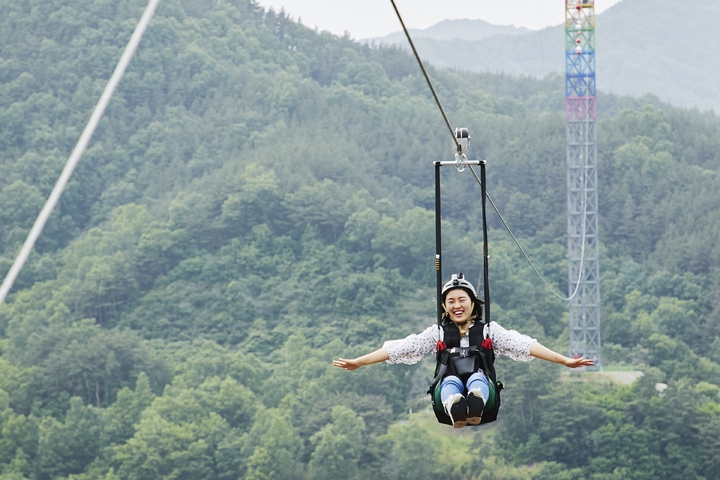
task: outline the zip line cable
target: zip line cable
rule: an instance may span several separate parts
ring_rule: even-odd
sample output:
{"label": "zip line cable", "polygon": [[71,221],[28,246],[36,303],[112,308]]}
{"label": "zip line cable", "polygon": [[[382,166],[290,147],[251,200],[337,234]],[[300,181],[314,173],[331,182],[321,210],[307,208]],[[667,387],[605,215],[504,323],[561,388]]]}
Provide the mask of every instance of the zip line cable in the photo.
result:
{"label": "zip line cable", "polygon": [[[500,213],[497,207],[486,190],[486,196],[505,228],[512,238],[514,242],[535,272],[553,295],[564,301],[570,301],[576,296],[579,290],[581,276],[584,269],[586,224],[587,210],[587,183],[588,179],[587,168],[587,163],[588,149],[586,140],[586,153],[584,175],[584,184],[582,234],[583,238],[581,252],[580,266],[574,292],[568,297],[557,293],[535,266],[526,253]],[[445,122],[459,152],[460,146],[439,99],[434,89],[412,40],[394,0],[390,0],[398,18],[418,64]],[[469,166],[472,173],[476,180],[482,187],[482,183],[473,168]],[[588,134],[586,126],[586,138]],[[587,117],[586,113],[586,125],[587,123]]]}
{"label": "zip line cable", "polygon": [[[546,280],[533,263],[511,230],[494,202],[486,190],[486,196],[503,225],[526,260],[548,289],[554,296],[564,301],[569,301],[573,299],[578,292],[580,281],[580,275],[582,271],[582,262],[579,272],[578,279],[576,283],[575,290],[569,297],[559,294],[555,290]],[[470,170],[477,181],[481,186],[481,181],[472,167],[470,165]],[[583,253],[582,258],[584,258],[584,245],[583,248]],[[584,228],[583,230],[583,239],[584,237]]]}
{"label": "zip line cable", "polygon": [[392,5],[400,22],[407,39],[428,86],[441,113],[458,151],[460,151],[460,145],[456,138],[452,127],[438,98],[432,84],[416,49],[394,0],[391,0]]}
{"label": "zip line cable", "polygon": [[0,288],[0,304],[2,304],[30,254],[49,217],[57,203],[70,177],[86,148],[117,86],[134,54],[145,31],[156,10],[160,0],[150,0],[131,37],[88,122],[68,160],[59,178],[32,228],[15,261],[8,272]]}

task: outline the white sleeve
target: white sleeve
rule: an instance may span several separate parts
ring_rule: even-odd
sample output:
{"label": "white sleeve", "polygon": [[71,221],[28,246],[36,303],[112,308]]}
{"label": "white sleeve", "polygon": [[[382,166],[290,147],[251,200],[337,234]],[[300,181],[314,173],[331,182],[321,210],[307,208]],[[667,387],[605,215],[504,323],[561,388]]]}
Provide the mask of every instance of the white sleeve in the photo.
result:
{"label": "white sleeve", "polygon": [[387,349],[389,356],[387,363],[396,364],[401,363],[411,365],[416,363],[421,360],[424,355],[435,350],[438,338],[438,326],[434,325],[429,327],[419,334],[413,334],[399,340],[386,341],[383,346]]}
{"label": "white sleeve", "polygon": [[527,362],[533,359],[529,352],[532,345],[537,340],[526,335],[521,334],[515,330],[507,330],[492,320],[488,326],[489,331],[489,335],[492,341],[494,352],[496,356],[503,355],[507,356],[517,361]]}

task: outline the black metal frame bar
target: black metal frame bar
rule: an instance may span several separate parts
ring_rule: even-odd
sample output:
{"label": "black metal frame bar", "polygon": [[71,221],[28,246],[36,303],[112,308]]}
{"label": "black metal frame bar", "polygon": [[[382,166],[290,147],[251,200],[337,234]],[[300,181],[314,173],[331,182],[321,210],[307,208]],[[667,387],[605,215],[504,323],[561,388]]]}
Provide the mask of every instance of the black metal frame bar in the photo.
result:
{"label": "black metal frame bar", "polygon": [[443,284],[442,269],[442,243],[441,214],[441,181],[440,168],[443,166],[452,166],[479,165],[481,171],[482,213],[483,241],[483,274],[484,316],[485,322],[490,322],[490,297],[488,276],[489,278],[488,234],[486,210],[486,173],[485,168],[486,162],[481,160],[474,160],[472,161],[438,161],[434,162],[435,170],[435,222],[436,244],[435,260],[436,276],[437,320],[439,326],[442,322],[442,288]]}

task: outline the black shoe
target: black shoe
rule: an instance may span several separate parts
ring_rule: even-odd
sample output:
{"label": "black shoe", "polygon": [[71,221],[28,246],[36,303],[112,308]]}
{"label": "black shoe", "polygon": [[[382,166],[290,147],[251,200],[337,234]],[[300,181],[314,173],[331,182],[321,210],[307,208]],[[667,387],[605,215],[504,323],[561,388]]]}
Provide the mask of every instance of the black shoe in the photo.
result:
{"label": "black shoe", "polygon": [[480,424],[482,414],[485,404],[484,398],[483,397],[479,390],[471,390],[468,394],[466,402],[467,404],[467,424],[472,425],[476,425]]}
{"label": "black shoe", "polygon": [[459,428],[464,427],[467,423],[467,403],[465,397],[458,393],[447,399],[444,403],[445,410],[453,423],[454,428]]}

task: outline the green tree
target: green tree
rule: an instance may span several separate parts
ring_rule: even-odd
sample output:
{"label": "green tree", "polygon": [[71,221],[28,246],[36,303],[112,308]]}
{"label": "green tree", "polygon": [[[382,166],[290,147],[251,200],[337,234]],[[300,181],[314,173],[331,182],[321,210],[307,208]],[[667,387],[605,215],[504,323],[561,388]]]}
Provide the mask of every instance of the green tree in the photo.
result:
{"label": "green tree", "polygon": [[38,444],[38,420],[32,416],[17,415],[10,407],[10,396],[4,391],[0,389],[0,479],[4,474],[7,479],[19,479],[30,476],[32,472],[31,459],[36,455]]}
{"label": "green tree", "polygon": [[386,216],[380,220],[377,236],[372,241],[372,247],[385,266],[392,268],[399,268],[404,275],[414,274],[417,278],[427,278],[427,274],[420,273],[430,271],[430,259],[434,258],[432,254],[432,250],[434,243],[434,220],[432,212],[416,207],[406,212],[398,221]]}
{"label": "green tree", "polygon": [[278,179],[274,170],[267,170],[255,164],[247,166],[241,178],[237,192],[231,193],[223,203],[220,220],[232,235],[247,235],[254,226],[263,224],[274,225],[282,220],[281,202],[282,198]]}
{"label": "green tree", "polygon": [[104,427],[103,432],[105,444],[110,445],[123,443],[135,434],[136,425],[140,422],[142,412],[151,404],[154,397],[150,387],[150,382],[146,373],[142,372],[137,377],[134,392],[127,387],[123,387],[117,394],[116,400],[103,412]]}
{"label": "green tree", "polygon": [[243,447],[243,454],[248,458],[246,478],[271,480],[275,479],[296,478],[300,473],[301,466],[298,462],[303,447],[301,439],[294,428],[278,409],[260,408],[256,414],[254,423]]}
{"label": "green tree", "polygon": [[289,218],[298,225],[312,225],[319,229],[324,240],[333,242],[337,240],[349,215],[346,206],[349,195],[346,189],[328,178],[316,184],[304,186],[292,193],[287,195],[284,200],[285,206],[289,212]]}
{"label": "green tree", "polygon": [[121,445],[113,447],[112,464],[117,467],[117,474],[122,478],[139,479],[185,477],[190,478],[213,478],[215,470],[214,453],[218,445],[233,435],[230,428],[220,415],[204,408],[191,390],[176,391],[175,396],[164,395],[155,399],[150,407],[143,412],[141,420],[137,426],[134,436]]}
{"label": "green tree", "polygon": [[101,442],[103,425],[100,412],[90,406],[84,406],[82,400],[74,396],[70,401],[70,407],[62,423],[51,417],[44,418],[40,425],[37,459],[39,478],[46,479],[81,473],[100,453],[104,446]]}
{"label": "green tree", "polygon": [[158,387],[165,382],[166,368],[163,362],[156,358],[135,333],[116,329],[104,330],[90,319],[68,325],[56,322],[35,337],[22,358],[23,364],[38,366],[37,373],[41,381],[36,394],[41,404],[64,410],[55,400],[63,393],[69,396],[80,396],[84,402],[100,406],[106,406],[114,402],[117,392],[124,387],[132,386],[140,372],[151,372],[153,384]]}
{"label": "green tree", "polygon": [[410,422],[406,424],[397,424],[388,429],[388,435],[378,440],[387,445],[386,456],[382,469],[383,473],[390,478],[400,480],[408,480],[412,479],[425,480],[435,479],[445,474],[445,470],[448,466],[441,461],[439,447],[416,422]]}
{"label": "green tree", "polygon": [[[45,200],[40,192],[35,186],[29,185],[18,179],[17,181],[5,186],[0,190],[0,239],[2,239],[0,253],[6,253],[14,256],[16,253],[15,248],[21,245],[30,229],[34,220],[39,214]],[[4,251],[10,248],[8,252]]]}
{"label": "green tree", "polygon": [[341,406],[335,406],[332,411],[332,423],[327,425],[310,439],[316,444],[307,468],[310,478],[319,480],[340,478],[349,479],[360,478],[360,467],[359,462],[363,454],[365,427],[364,421],[349,408]]}

